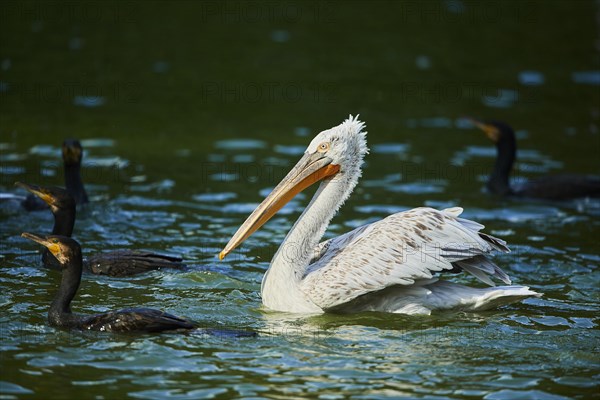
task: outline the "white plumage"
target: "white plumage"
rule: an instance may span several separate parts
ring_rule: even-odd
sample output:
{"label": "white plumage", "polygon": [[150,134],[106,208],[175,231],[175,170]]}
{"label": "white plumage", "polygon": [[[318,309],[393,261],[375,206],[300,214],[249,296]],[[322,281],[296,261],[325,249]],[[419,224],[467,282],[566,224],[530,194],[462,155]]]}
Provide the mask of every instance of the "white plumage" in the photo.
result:
{"label": "white plumage", "polygon": [[476,222],[460,218],[462,208],[453,208],[440,211],[430,208],[419,208],[395,214],[322,243],[318,243],[335,213],[352,192],[360,177],[363,158],[368,151],[363,123],[351,116],[340,125],[320,133],[311,142],[301,160],[247,219],[220,254],[221,259],[247,238],[299,192],[313,183],[322,182],[311,202],[291,229],[275,255],[263,279],[261,290],[263,304],[273,310],[305,313],[376,311],[422,314],[441,309],[482,310],[540,295],[524,286],[510,286],[473,288],[438,279],[441,271],[467,271],[488,285],[494,286],[492,278],[496,278],[510,285],[510,278],[486,256],[494,250],[509,252],[505,242],[480,232],[483,226]]}

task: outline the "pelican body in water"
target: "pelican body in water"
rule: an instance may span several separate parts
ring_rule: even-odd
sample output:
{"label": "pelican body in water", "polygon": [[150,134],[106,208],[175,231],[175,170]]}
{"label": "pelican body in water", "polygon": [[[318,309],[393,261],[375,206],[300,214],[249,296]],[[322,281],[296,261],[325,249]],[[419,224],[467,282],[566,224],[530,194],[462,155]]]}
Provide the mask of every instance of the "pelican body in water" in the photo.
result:
{"label": "pelican body in water", "polygon": [[517,147],[515,134],[511,126],[503,122],[495,121],[483,122],[471,119],[472,123],[485,133],[487,137],[495,143],[497,151],[497,156],[493,170],[486,185],[490,193],[501,196],[511,196],[552,200],[565,200],[586,197],[600,197],[600,177],[571,174],[564,174],[541,177],[511,188],[509,178],[516,157]]}
{"label": "pelican body in water", "polygon": [[[113,276],[128,276],[163,268],[183,269],[185,265],[182,259],[146,251],[130,250],[125,249],[108,252],[102,252],[88,257],[84,265],[85,269],[93,274]],[[17,182],[16,185],[27,190],[47,203],[54,217],[54,223],[52,234],[71,237],[73,232],[76,215],[76,201],[67,190],[57,187],[47,187]],[[43,266],[54,269],[61,269],[58,261],[50,254],[49,250],[45,250],[42,256]]]}
{"label": "pelican body in water", "polygon": [[[429,314],[434,310],[458,310],[477,311],[515,302],[539,294],[524,286],[512,286],[509,277],[486,256],[494,250],[509,252],[505,242],[481,232],[483,225],[460,217],[462,208],[453,208],[440,211],[430,208],[418,208],[395,214],[319,244],[330,221],[355,187],[361,174],[363,159],[368,152],[363,122],[351,116],[338,126],[320,133],[314,138],[297,164],[245,221],[219,255],[221,260],[265,223],[293,197],[312,184],[321,182],[309,204],[289,232],[273,258],[262,282],[261,293],[263,305],[272,310],[299,313],[379,311],[412,314]],[[468,272],[492,287],[474,288],[439,279],[437,274],[445,271],[458,272],[462,270]],[[492,278],[498,278],[508,286],[495,287]]]}

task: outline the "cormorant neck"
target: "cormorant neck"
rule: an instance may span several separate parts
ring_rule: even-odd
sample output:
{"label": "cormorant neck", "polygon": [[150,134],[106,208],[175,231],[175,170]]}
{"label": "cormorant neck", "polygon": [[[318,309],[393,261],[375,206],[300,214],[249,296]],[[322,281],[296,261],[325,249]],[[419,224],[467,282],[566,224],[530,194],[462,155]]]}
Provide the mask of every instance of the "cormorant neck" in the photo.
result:
{"label": "cormorant neck", "polygon": [[497,153],[496,161],[491,175],[487,183],[487,187],[490,192],[500,195],[506,195],[512,193],[510,186],[509,179],[516,155],[516,141],[513,133],[503,133],[496,145]]}
{"label": "cormorant neck", "polygon": [[88,202],[88,198],[81,177],[80,171],[81,167],[80,163],[74,164],[64,164],[65,186],[67,191],[75,200],[77,204],[83,204]]}
{"label": "cormorant neck", "polygon": [[76,211],[74,207],[68,209],[62,208],[51,207],[52,212],[54,216],[54,224],[52,234],[55,235],[59,235],[69,237],[72,235],[74,227],[75,219],[75,215]]}
{"label": "cormorant neck", "polygon": [[48,316],[49,323],[52,325],[69,327],[75,325],[79,319],[71,313],[70,304],[76,294],[81,281],[82,265],[82,257],[81,252],[78,248],[73,254],[67,265],[63,266],[61,282],[57,293],[51,304]]}

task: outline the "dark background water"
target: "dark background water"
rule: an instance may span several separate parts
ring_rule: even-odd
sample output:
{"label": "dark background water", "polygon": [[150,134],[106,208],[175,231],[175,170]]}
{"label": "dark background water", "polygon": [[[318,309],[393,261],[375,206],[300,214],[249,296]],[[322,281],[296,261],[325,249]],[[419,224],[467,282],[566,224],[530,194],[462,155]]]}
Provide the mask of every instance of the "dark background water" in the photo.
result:
{"label": "dark background water", "polygon": [[[3,2],[0,6],[0,189],[16,194],[14,181],[62,185],[60,145],[64,137],[79,137],[85,149],[83,174],[92,202],[79,216],[75,235],[87,252],[126,247],[153,249],[184,256],[191,266],[189,272],[160,271],[125,279],[85,276],[73,309],[88,313],[139,305],[162,308],[194,318],[209,326],[221,325],[260,330],[261,338],[236,340],[198,335],[122,336],[69,333],[46,327],[45,314],[59,275],[39,268],[39,248],[18,236],[23,231],[50,231],[53,218],[47,212],[23,213],[13,201],[1,202],[0,336],[2,397],[197,398],[207,396],[404,396],[430,398],[586,398],[597,395],[600,372],[598,360],[599,203],[587,200],[559,203],[503,201],[489,197],[481,190],[495,155],[491,142],[465,122],[464,116],[505,120],[516,129],[520,150],[514,181],[562,171],[600,174],[600,11],[597,1],[451,1],[332,2]],[[367,125],[371,153],[367,158],[362,181],[327,232],[329,237],[397,211],[418,206],[463,206],[466,216],[484,223],[488,231],[510,242],[513,252],[494,259],[518,282],[546,294],[541,298],[482,314],[443,314],[425,318],[378,314],[307,317],[268,313],[260,308],[259,283],[272,255],[312,192],[302,195],[222,263],[215,257],[244,218],[289,169],[315,134],[339,123],[351,113],[360,115]]]}

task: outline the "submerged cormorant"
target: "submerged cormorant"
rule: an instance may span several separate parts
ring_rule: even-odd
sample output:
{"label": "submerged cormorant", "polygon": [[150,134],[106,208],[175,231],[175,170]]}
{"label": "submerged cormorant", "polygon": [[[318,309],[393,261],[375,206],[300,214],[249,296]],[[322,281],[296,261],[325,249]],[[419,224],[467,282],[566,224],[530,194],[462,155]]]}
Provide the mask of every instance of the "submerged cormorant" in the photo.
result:
{"label": "submerged cormorant", "polygon": [[[84,264],[85,268],[93,274],[115,276],[128,276],[162,268],[174,268],[181,269],[185,267],[181,258],[168,256],[149,252],[134,250],[119,250],[111,252],[103,252],[89,257]],[[54,216],[54,226],[51,234],[72,237],[76,214],[76,204],[72,196],[64,189],[57,187],[45,187],[18,182],[15,184],[27,190],[47,203]],[[47,249],[42,256],[44,266],[55,269],[59,269],[59,264]]]}
{"label": "submerged cormorant", "polygon": [[[65,188],[75,200],[77,204],[83,204],[88,202],[88,197],[84,187],[81,175],[81,163],[83,154],[83,150],[79,141],[75,139],[64,139],[62,146],[62,155],[64,171]],[[47,209],[48,205],[35,195],[29,195],[21,201],[21,205],[28,211],[34,211]]]}
{"label": "submerged cormorant", "polygon": [[48,320],[50,325],[71,329],[122,332],[158,332],[183,329],[188,330],[198,327],[196,322],[169,314],[159,310],[146,308],[131,308],[88,316],[73,314],[69,306],[75,296],[80,284],[82,271],[82,259],[81,248],[78,242],[71,238],[57,235],[42,236],[23,232],[22,237],[30,239],[45,246],[59,262],[62,268],[62,279],[57,293],[51,304],[48,314]]}
{"label": "submerged cormorant", "polygon": [[473,124],[485,132],[488,138],[496,144],[497,156],[493,170],[486,185],[487,189],[493,194],[504,196],[514,196],[552,200],[564,200],[585,197],[600,197],[600,177],[569,174],[563,174],[538,178],[511,188],[509,181],[509,176],[512,170],[516,155],[517,148],[516,139],[513,129],[507,123],[495,121],[483,122],[472,120]]}

